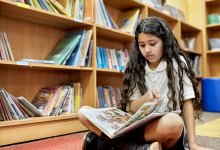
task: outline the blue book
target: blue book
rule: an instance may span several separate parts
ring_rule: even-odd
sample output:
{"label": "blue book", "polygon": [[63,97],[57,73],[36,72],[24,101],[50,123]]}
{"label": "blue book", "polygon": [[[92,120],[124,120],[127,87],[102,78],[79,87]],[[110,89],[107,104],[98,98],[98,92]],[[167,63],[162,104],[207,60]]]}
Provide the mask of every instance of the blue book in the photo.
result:
{"label": "blue book", "polygon": [[86,30],[81,30],[83,31],[80,31],[76,33],[69,33],[69,37],[70,36],[73,34],[81,35],[80,41],[79,42],[76,47],[71,54],[66,63],[66,65],[75,66],[80,66],[82,60],[82,56],[81,52],[84,41],[84,37],[86,32]]}
{"label": "blue book", "polygon": [[73,36],[68,36],[67,38],[67,36],[63,39],[59,41],[57,45],[55,46],[46,59],[46,60],[50,60],[55,62],[53,63],[60,65],[73,50],[79,41],[81,36],[82,35],[71,35]]}
{"label": "blue book", "polygon": [[100,48],[98,46],[96,49],[96,58],[97,66],[98,68],[102,68],[102,64],[100,52]]}
{"label": "blue book", "polygon": [[100,48],[100,52],[102,63],[102,68],[106,68],[107,69],[108,68],[106,55],[105,52],[104,48],[100,47],[99,50]]}

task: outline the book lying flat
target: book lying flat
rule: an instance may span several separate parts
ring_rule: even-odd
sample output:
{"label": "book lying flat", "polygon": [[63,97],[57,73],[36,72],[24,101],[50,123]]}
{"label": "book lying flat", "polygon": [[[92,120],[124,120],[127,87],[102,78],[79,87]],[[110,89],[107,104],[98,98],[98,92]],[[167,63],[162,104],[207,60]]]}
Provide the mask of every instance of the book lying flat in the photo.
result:
{"label": "book lying flat", "polygon": [[[146,102],[135,114],[131,115],[119,109],[114,107],[108,108],[83,108],[79,109],[79,112],[83,115],[91,122],[110,138],[115,138],[124,135],[129,132],[141,126],[146,124],[152,120],[156,118],[164,115],[170,112],[158,112],[160,106],[161,105],[156,102]],[[171,111],[174,113],[180,114],[180,110],[178,111]]]}

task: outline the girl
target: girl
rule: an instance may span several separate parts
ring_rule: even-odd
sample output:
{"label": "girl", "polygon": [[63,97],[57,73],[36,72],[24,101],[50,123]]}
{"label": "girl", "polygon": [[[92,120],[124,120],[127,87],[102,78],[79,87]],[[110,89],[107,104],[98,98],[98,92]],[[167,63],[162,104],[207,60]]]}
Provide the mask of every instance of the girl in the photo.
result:
{"label": "girl", "polygon": [[107,145],[117,149],[151,149],[149,150],[173,149],[210,150],[210,149],[198,146],[195,139],[195,118],[201,118],[201,102],[199,98],[199,94],[196,81],[190,65],[190,61],[183,52],[179,45],[170,28],[164,20],[156,17],[150,17],[145,19],[137,26],[135,34],[135,39],[131,56],[125,71],[125,76],[123,80],[123,85],[122,100],[120,101],[119,108],[128,112],[134,113],[146,102],[157,100],[162,100],[162,104],[159,109],[159,111],[169,112],[173,110],[182,110],[181,116],[173,113],[169,113],[161,117],[154,120],[149,123],[125,136],[114,139],[110,139],[106,136],[79,113],[79,119],[86,127],[92,131],[85,137],[84,148],[101,149]]}

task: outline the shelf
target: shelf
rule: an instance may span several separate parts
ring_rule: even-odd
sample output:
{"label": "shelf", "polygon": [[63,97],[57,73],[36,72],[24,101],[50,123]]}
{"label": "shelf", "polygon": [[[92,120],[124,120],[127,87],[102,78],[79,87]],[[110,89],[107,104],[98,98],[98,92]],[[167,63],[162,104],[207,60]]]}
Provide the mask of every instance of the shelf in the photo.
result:
{"label": "shelf", "polygon": [[220,24],[209,24],[211,25],[206,25],[207,30],[219,30],[220,28]]}
{"label": "shelf", "polygon": [[87,130],[78,120],[77,118],[77,114],[69,114],[69,115],[42,117],[38,117],[20,120],[14,121],[8,121],[0,122],[0,146],[10,144],[27,141],[38,139],[46,138],[48,137],[66,134]]}
{"label": "shelf", "polygon": [[94,69],[91,67],[76,67],[64,65],[60,65],[46,64],[30,63],[23,62],[19,61],[10,61],[0,60],[0,66],[4,66],[8,68],[8,67],[15,68],[25,68],[29,69],[44,70],[49,70],[47,69],[54,70],[82,70],[91,71]]}
{"label": "shelf", "polygon": [[100,37],[101,37],[114,40],[116,41],[127,42],[125,43],[132,42],[134,38],[134,35],[127,33],[123,32],[119,30],[107,28],[104,27],[99,25],[96,25],[97,36]]}
{"label": "shelf", "polygon": [[181,30],[184,32],[196,32],[194,31],[198,32],[202,30],[189,24],[185,22],[182,22],[181,20]]}
{"label": "shelf", "polygon": [[165,14],[162,12],[150,6],[147,6],[148,10],[148,16],[155,16],[160,17],[167,21],[168,22],[178,22],[178,19],[174,18],[174,17],[167,14]]}
{"label": "shelf", "polygon": [[198,55],[202,55],[202,52],[199,52],[191,50],[184,48],[183,51],[187,53],[197,54]]}
{"label": "shelf", "polygon": [[133,8],[141,7],[145,7],[145,5],[137,0],[104,0],[104,2],[105,4],[121,10],[125,10]]}
{"label": "shelf", "polygon": [[205,3],[206,1],[206,5],[211,6],[219,5],[220,3],[220,1],[218,0],[206,0]]}
{"label": "shelf", "polygon": [[105,73],[118,74],[122,74],[124,73],[118,70],[108,69],[97,69],[97,73]]}
{"label": "shelf", "polygon": [[0,10],[1,8],[0,15],[2,15],[8,17],[9,17],[22,20],[40,24],[56,27],[61,28],[67,29],[71,29],[77,27],[84,27],[88,26],[92,27],[93,23],[75,21],[71,18],[67,16],[59,14],[54,13],[40,9],[31,7],[32,6],[26,5],[25,6],[27,7],[21,7],[17,5],[18,3],[10,1],[2,0],[0,0]]}
{"label": "shelf", "polygon": [[0,128],[2,127],[13,126],[18,125],[29,124],[36,123],[47,122],[60,120],[67,119],[73,119],[77,118],[77,114],[76,113],[72,113],[72,114],[65,115],[53,116],[37,117],[31,117],[26,119],[18,120],[4,121],[0,121]]}
{"label": "shelf", "polygon": [[208,54],[220,54],[220,49],[218,50],[212,50],[205,52]]}

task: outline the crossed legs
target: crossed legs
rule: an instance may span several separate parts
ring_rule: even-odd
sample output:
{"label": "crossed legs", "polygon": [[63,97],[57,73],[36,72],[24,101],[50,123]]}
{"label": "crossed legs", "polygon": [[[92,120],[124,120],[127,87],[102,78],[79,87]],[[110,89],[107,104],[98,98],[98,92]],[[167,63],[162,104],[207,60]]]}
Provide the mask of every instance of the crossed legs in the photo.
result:
{"label": "crossed legs", "polygon": [[[178,115],[173,113],[169,113],[155,120],[146,125],[143,132],[146,143],[152,142],[151,146],[150,147],[151,150],[161,150],[163,146],[164,149],[169,149],[173,147],[181,136],[183,130],[184,124],[182,118]],[[80,113],[78,113],[78,117],[81,123],[85,125],[88,129],[96,134],[96,135],[101,136],[102,132],[88,120]],[[84,108],[90,108],[92,107],[84,106]]]}

